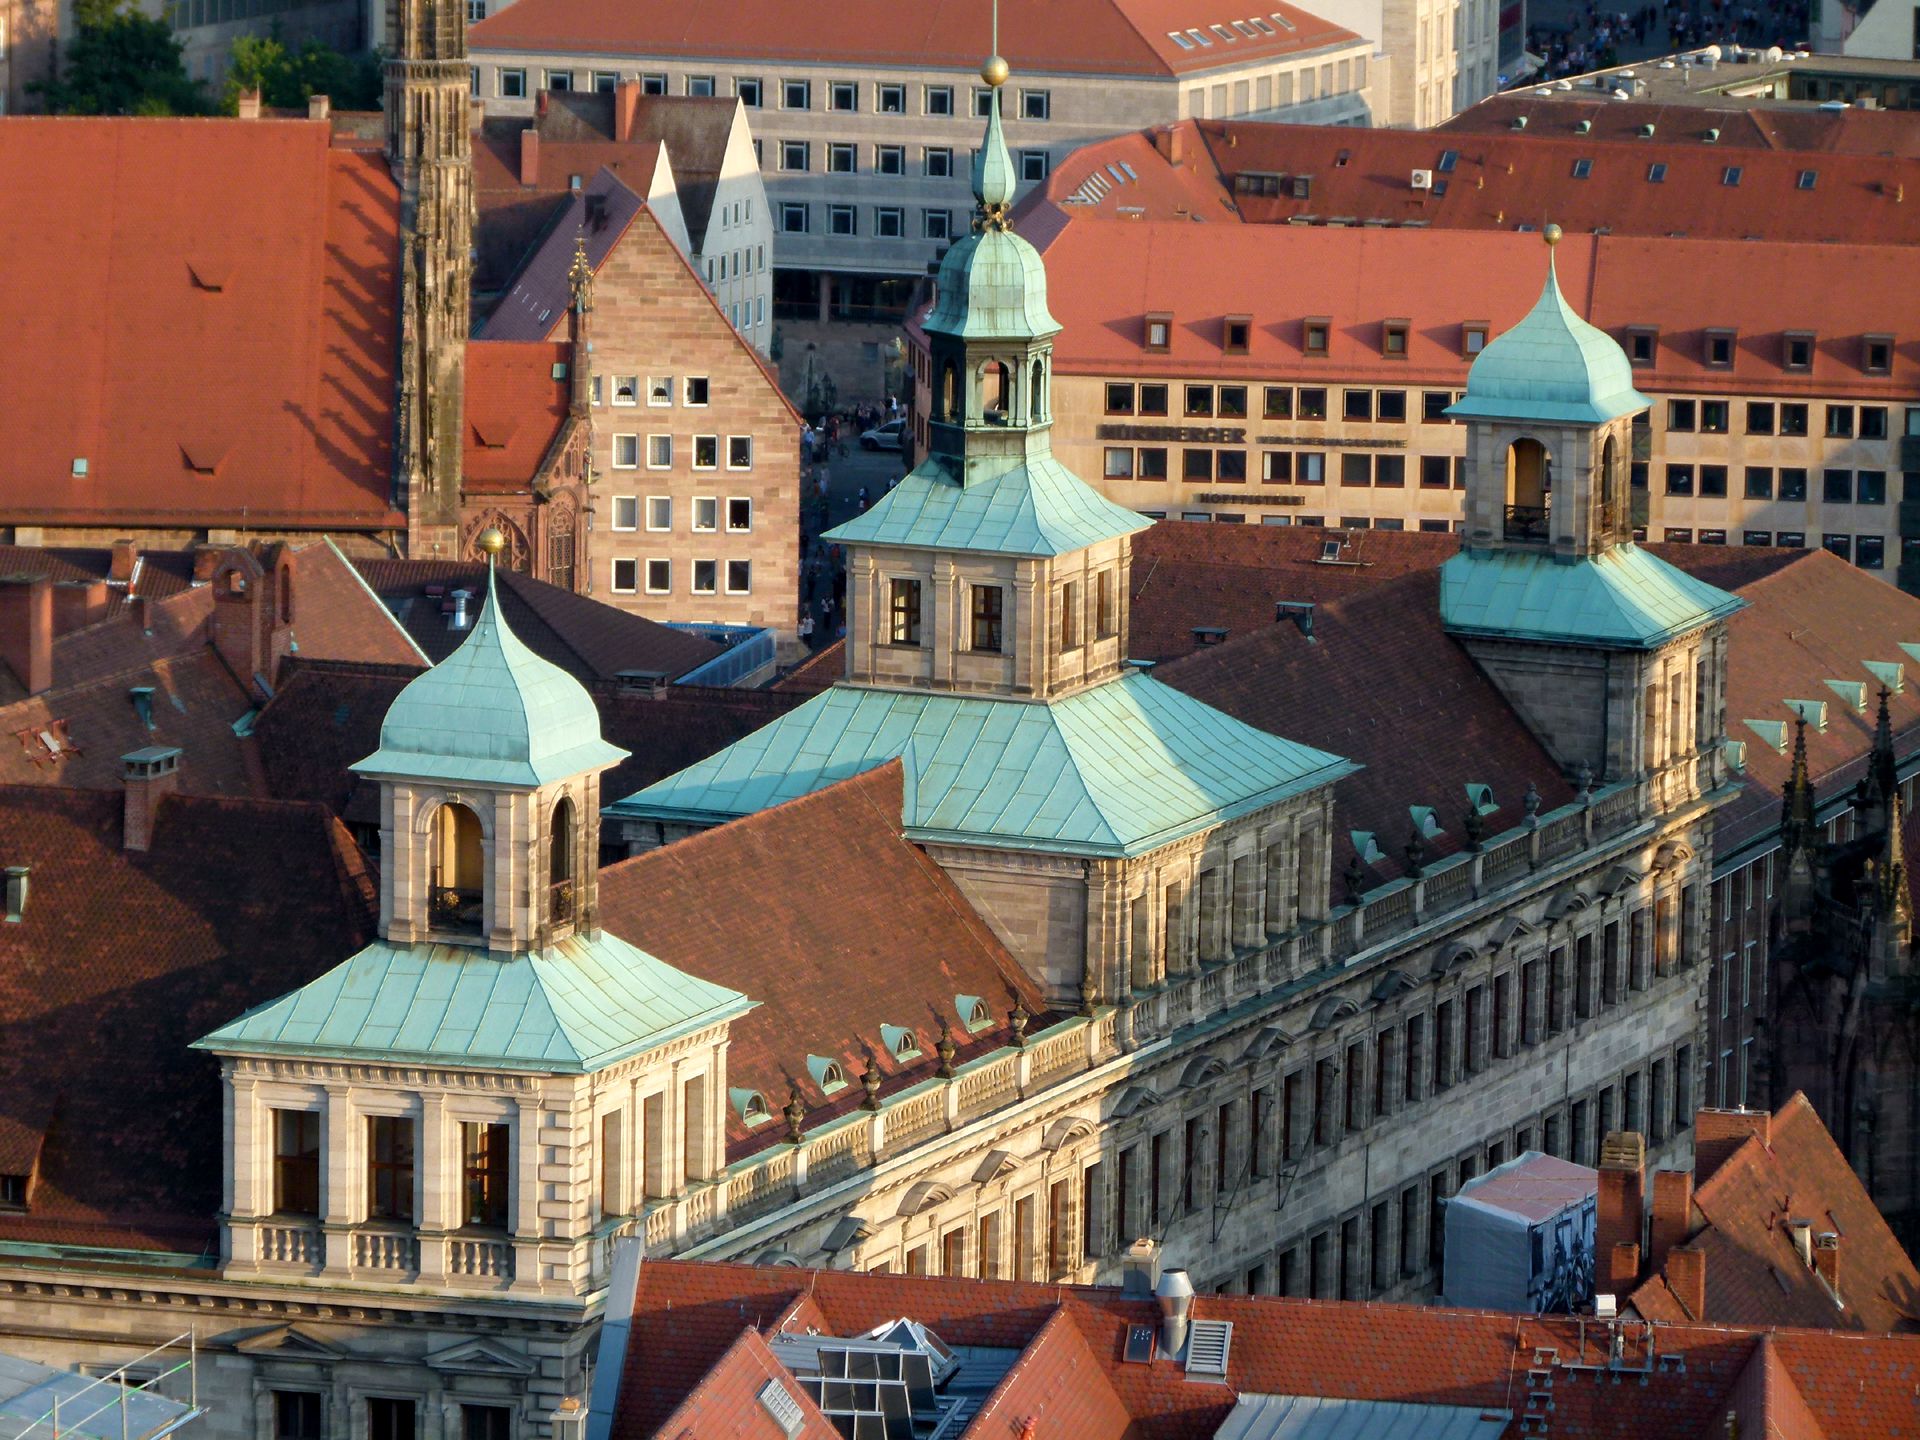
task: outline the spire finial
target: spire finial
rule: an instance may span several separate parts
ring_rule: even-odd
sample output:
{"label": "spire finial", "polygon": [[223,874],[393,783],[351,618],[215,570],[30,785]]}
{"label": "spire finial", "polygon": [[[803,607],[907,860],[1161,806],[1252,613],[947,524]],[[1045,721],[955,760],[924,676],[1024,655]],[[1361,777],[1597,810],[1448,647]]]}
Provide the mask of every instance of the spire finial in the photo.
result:
{"label": "spire finial", "polygon": [[1005,84],[1011,69],[999,53],[998,36],[998,0],[992,0],[991,11],[991,32],[990,57],[983,63],[980,73],[983,80],[988,86],[996,90]]}
{"label": "spire finial", "polygon": [[476,540],[477,548],[486,555],[489,572],[489,586],[491,591],[492,574],[497,564],[498,557],[507,544],[503,533],[498,527],[490,526]]}
{"label": "spire finial", "polygon": [[1017,186],[1017,179],[1002,128],[1001,90],[1010,76],[1010,66],[997,52],[997,0],[993,10],[994,53],[982,64],[979,74],[989,88],[986,133],[973,161],[971,176],[976,205],[973,229],[979,233],[1011,229],[1008,217]]}
{"label": "spire finial", "polygon": [[1564,233],[1561,226],[1556,223],[1548,223],[1543,228],[1542,235],[1544,242],[1550,250],[1561,242]]}
{"label": "spire finial", "polygon": [[568,275],[570,298],[575,307],[583,311],[591,311],[592,305],[593,270],[588,256],[583,232],[576,235],[576,247]]}

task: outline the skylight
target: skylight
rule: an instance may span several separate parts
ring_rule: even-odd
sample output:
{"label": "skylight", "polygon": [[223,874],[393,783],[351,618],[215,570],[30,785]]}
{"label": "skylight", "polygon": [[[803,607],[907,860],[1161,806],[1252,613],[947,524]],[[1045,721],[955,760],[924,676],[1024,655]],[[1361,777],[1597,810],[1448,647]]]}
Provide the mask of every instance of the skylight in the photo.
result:
{"label": "skylight", "polygon": [[1256,16],[1251,19],[1250,23],[1263,34],[1272,35],[1276,33],[1273,25],[1260,17]]}
{"label": "skylight", "polygon": [[1291,32],[1297,28],[1289,19],[1279,12],[1270,12],[1271,20],[1282,29]]}
{"label": "skylight", "polygon": [[1168,37],[1183,50],[1192,50],[1195,44],[1180,31],[1168,32]]}
{"label": "skylight", "polygon": [[1224,40],[1232,42],[1239,38],[1225,26],[1220,24],[1212,24],[1209,28],[1217,35]]}
{"label": "skylight", "polygon": [[1459,157],[1459,151],[1451,149],[1443,151],[1435,167],[1436,171],[1440,173],[1450,173],[1455,170]]}
{"label": "skylight", "polygon": [[1187,34],[1201,46],[1210,48],[1214,42],[1200,30],[1196,28],[1189,28]]}

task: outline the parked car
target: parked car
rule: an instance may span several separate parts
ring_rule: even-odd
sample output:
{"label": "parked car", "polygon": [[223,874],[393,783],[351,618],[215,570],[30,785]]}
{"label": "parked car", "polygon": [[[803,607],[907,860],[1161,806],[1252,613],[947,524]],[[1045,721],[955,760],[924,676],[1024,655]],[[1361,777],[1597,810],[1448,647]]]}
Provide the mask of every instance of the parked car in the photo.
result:
{"label": "parked car", "polygon": [[859,437],[860,447],[868,451],[889,450],[898,450],[902,449],[905,419],[894,419],[865,432]]}

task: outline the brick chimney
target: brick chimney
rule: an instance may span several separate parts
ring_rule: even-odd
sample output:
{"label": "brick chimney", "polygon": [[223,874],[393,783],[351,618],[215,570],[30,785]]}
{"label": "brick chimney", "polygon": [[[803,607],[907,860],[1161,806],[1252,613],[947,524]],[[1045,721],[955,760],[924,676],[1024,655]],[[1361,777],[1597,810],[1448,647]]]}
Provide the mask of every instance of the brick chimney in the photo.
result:
{"label": "brick chimney", "polygon": [[1758,1136],[1763,1144],[1770,1144],[1771,1115],[1764,1110],[1724,1109],[1702,1109],[1696,1114],[1694,1184],[1703,1186],[1714,1172],[1751,1136]]}
{"label": "brick chimney", "polygon": [[1612,1258],[1618,1245],[1631,1244],[1638,1253],[1642,1241],[1645,1186],[1645,1147],[1643,1137],[1636,1132],[1610,1132],[1603,1141],[1599,1166],[1596,1221],[1596,1254]]}
{"label": "brick chimney", "polygon": [[1840,1298],[1840,1236],[1834,1232],[1822,1232],[1815,1238],[1813,1253],[1813,1268],[1832,1293],[1837,1302]]}
{"label": "brick chimney", "polygon": [[519,183],[524,186],[536,186],[539,180],[540,154],[539,137],[537,128],[530,126],[520,132],[519,159]]}
{"label": "brick chimney", "polygon": [[236,101],[236,117],[243,120],[257,120],[261,118],[262,110],[262,98],[260,90],[256,88],[239,91]]}
{"label": "brick chimney", "polygon": [[1168,127],[1165,154],[1170,165],[1176,167],[1183,163],[1185,156],[1185,133],[1177,122]]}
{"label": "brick chimney", "polygon": [[1608,1250],[1600,1250],[1601,1272],[1596,1281],[1596,1293],[1615,1295],[1622,1300],[1636,1288],[1640,1269],[1640,1247],[1637,1243],[1623,1241],[1615,1244]]}
{"label": "brick chimney", "polygon": [[39,694],[52,687],[52,647],[54,631],[54,596],[50,578],[44,574],[32,576],[0,576],[0,658],[13,672],[29,694]]}
{"label": "brick chimney", "polygon": [[619,143],[630,143],[635,129],[642,93],[641,85],[635,81],[624,81],[616,84],[613,101],[613,139]]}
{"label": "brick chimney", "polygon": [[139,557],[139,549],[134,539],[122,538],[114,541],[110,549],[110,565],[109,580],[124,584],[132,581]]}
{"label": "brick chimney", "polygon": [[1694,1320],[1699,1321],[1705,1318],[1706,1303],[1705,1288],[1706,1255],[1704,1251],[1689,1247],[1682,1247],[1672,1251],[1667,1258],[1664,1275],[1668,1287]]}
{"label": "brick chimney", "polygon": [[1649,1271],[1657,1272],[1663,1269],[1668,1254],[1686,1242],[1692,1231],[1691,1219],[1693,1178],[1689,1171],[1663,1169],[1654,1174],[1648,1259]]}
{"label": "brick chimney", "polygon": [[144,854],[150,849],[155,827],[157,809],[162,800],[178,790],[178,765],[182,752],[178,747],[150,746],[123,755],[125,798],[123,829],[123,849]]}

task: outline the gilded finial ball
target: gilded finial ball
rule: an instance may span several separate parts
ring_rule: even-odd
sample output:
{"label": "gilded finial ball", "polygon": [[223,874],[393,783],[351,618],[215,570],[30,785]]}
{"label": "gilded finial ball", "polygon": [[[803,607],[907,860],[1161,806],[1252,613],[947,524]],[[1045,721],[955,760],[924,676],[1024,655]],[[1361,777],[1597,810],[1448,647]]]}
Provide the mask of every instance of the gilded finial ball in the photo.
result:
{"label": "gilded finial ball", "polygon": [[479,549],[490,557],[497,557],[506,545],[506,538],[498,527],[490,527],[481,533],[476,542]]}
{"label": "gilded finial ball", "polygon": [[1543,228],[1543,239],[1548,247],[1556,247],[1563,237],[1563,230],[1558,224],[1550,223]]}
{"label": "gilded finial ball", "polygon": [[1010,68],[1005,59],[996,54],[985,61],[980,70],[981,77],[988,86],[997,88],[1005,84],[1010,74]]}

